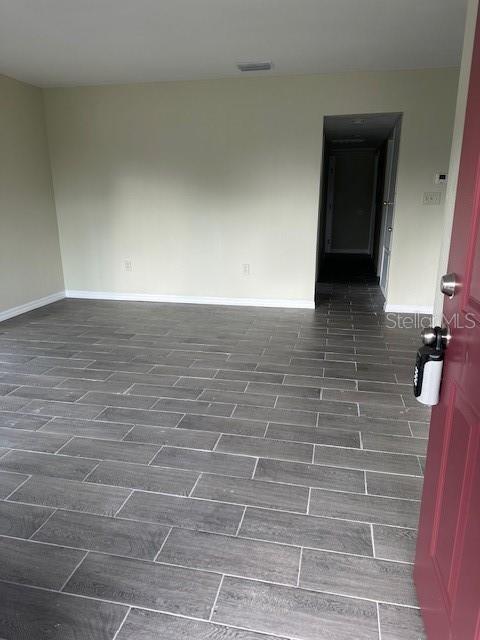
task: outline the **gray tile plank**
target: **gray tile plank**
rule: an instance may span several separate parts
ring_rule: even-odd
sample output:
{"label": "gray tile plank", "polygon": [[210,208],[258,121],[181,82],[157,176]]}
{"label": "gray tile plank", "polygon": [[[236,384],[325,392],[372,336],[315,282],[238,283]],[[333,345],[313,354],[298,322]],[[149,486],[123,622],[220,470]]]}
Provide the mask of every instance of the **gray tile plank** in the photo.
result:
{"label": "gray tile plank", "polygon": [[390,525],[411,528],[416,528],[418,524],[419,503],[414,501],[367,495],[326,491],[319,489],[312,489],[310,504],[310,514],[364,522]]}
{"label": "gray tile plank", "polygon": [[232,414],[235,405],[230,403],[231,404],[204,401],[202,400],[187,400],[167,398],[161,398],[156,401],[153,407],[154,410],[167,411],[175,411],[183,413],[193,413],[205,415],[210,415],[224,417],[228,417]]}
{"label": "gray tile plank", "polygon": [[134,424],[157,426],[174,427],[177,425],[182,417],[182,414],[177,413],[135,409],[108,407],[97,416],[98,420]]}
{"label": "gray tile plank", "polygon": [[65,455],[88,457],[94,457],[105,460],[115,460],[129,462],[135,462],[147,464],[155,455],[159,449],[158,445],[154,445],[132,442],[123,442],[82,437],[74,437],[67,445],[62,448],[61,453]]}
{"label": "gray tile plank", "polygon": [[23,386],[14,391],[13,391],[10,397],[18,397],[28,399],[32,399],[49,400],[65,402],[74,402],[84,395],[83,391],[79,391],[37,386]]}
{"label": "gray tile plank", "polygon": [[373,556],[370,526],[362,523],[342,521],[331,518],[317,517],[264,509],[256,509],[248,506],[239,532],[240,536],[294,545]]}
{"label": "gray tile plank", "polygon": [[303,588],[349,596],[379,600],[386,602],[414,606],[418,605],[412,579],[412,566],[408,564],[316,550],[304,549],[302,555],[302,561],[299,584]]}
{"label": "gray tile plank", "polygon": [[196,531],[192,531],[181,529],[173,529],[157,559],[158,562],[218,572],[231,575],[275,582],[285,584],[296,585],[300,560],[300,549],[292,546],[287,546]]}
{"label": "gray tile plank", "polygon": [[418,456],[418,460],[420,465],[422,474],[426,473],[425,472],[426,461],[426,457],[424,456]]}
{"label": "gray tile plank", "polygon": [[193,449],[212,450],[219,439],[219,434],[212,432],[186,429],[162,427],[140,426],[135,426],[128,434],[125,438],[125,441],[143,442],[156,444],[160,446],[167,445]]}
{"label": "gray tile plank", "polygon": [[211,402],[219,402],[236,404],[271,407],[275,406],[275,396],[252,393],[244,393],[228,391],[205,389],[199,397],[200,400]]}
{"label": "gray tile plank", "polygon": [[194,490],[193,496],[203,498],[239,504],[287,510],[306,513],[308,491],[307,487],[293,486],[269,482],[263,482],[259,480],[249,480],[204,474],[201,477]]}
{"label": "gray tile plank", "polygon": [[82,399],[82,402],[94,405],[98,405],[112,407],[140,409],[149,409],[152,407],[156,400],[157,399],[145,396],[137,396],[132,394],[114,393],[95,391],[88,391]]}
{"label": "gray tile plank", "polygon": [[51,419],[48,417],[39,417],[5,411],[5,412],[0,411],[0,427],[5,427],[9,428],[22,429],[33,431],[38,429],[47,423]]}
{"label": "gray tile plank", "polygon": [[233,413],[233,418],[239,418],[272,422],[276,422],[302,425],[309,426],[315,426],[316,422],[316,413],[309,411],[292,410],[261,407],[243,406],[238,404]]}
{"label": "gray tile plank", "polygon": [[353,373],[351,369],[343,369],[339,367],[326,369],[325,376],[327,376],[344,379],[351,379],[369,381],[389,382],[393,383],[397,382],[397,376],[391,371],[387,371],[379,369],[377,364],[374,369],[359,369]]}
{"label": "gray tile plank", "polygon": [[98,370],[90,368],[86,369],[77,369],[69,367],[54,367],[48,371],[50,376],[65,378],[80,378],[90,380],[95,380],[102,381],[107,379],[111,375],[111,371],[105,370]]}
{"label": "gray tile plank", "polygon": [[52,416],[71,418],[91,419],[97,416],[101,412],[102,406],[68,402],[62,402],[43,400],[33,400],[23,407],[22,412],[35,415]]}
{"label": "gray tile plank", "polygon": [[284,373],[275,373],[247,371],[236,371],[220,370],[215,374],[215,379],[244,381],[247,382],[265,382],[279,384],[283,383]]}
{"label": "gray tile plank", "polygon": [[153,365],[139,363],[129,362],[114,361],[97,359],[90,365],[86,368],[86,372],[90,369],[101,370],[107,370],[111,372],[115,372],[119,371],[139,373],[145,373],[149,372]]}
{"label": "gray tile plank", "polygon": [[382,405],[403,407],[403,403],[401,395],[398,393],[382,393],[367,391],[353,391],[329,389],[325,389],[321,397],[327,400],[331,400],[343,402],[365,403],[366,404]]}
{"label": "gray tile plank", "polygon": [[283,383],[278,384],[257,382],[248,382],[247,391],[249,394],[277,396],[287,396],[301,398],[309,398],[320,399],[320,386],[316,387],[311,385],[281,384]]}
{"label": "gray tile plank", "polygon": [[358,417],[352,416],[343,416],[331,414],[325,414],[319,413],[317,426],[323,428],[349,430],[382,434],[403,435],[407,436],[411,435],[407,420],[391,420],[384,418],[378,419],[362,416]]}
{"label": "gray tile plank", "polygon": [[48,518],[54,511],[48,508],[5,501],[0,501],[0,535],[11,536],[19,538],[29,538]]}
{"label": "gray tile plank", "polygon": [[417,477],[401,475],[396,475],[380,473],[374,473],[366,472],[367,493],[374,495],[385,496],[395,498],[402,498],[414,500],[421,500],[423,481],[421,477]]}
{"label": "gray tile plank", "polygon": [[[323,364],[327,364],[323,360],[320,365],[318,360],[315,365],[309,366],[302,364],[281,365],[277,364],[263,364],[259,365],[257,370],[263,372],[267,372],[271,374],[281,373],[286,374],[298,374],[319,376],[324,374],[326,370],[323,366]],[[354,370],[354,367],[348,367],[349,372]]]}
{"label": "gray tile plank", "polygon": [[419,610],[409,607],[402,607],[380,603],[379,608],[379,612],[382,640],[427,640],[427,638]]}
{"label": "gray tile plank", "polygon": [[426,439],[411,437],[391,436],[366,433],[362,439],[364,449],[379,451],[417,455],[425,455],[428,442]]}
{"label": "gray tile plank", "polygon": [[230,453],[235,453],[250,456],[263,457],[304,462],[311,462],[313,455],[313,445],[299,442],[290,442],[280,439],[264,438],[260,438],[248,436],[226,435],[222,435],[219,440],[215,450]]}
{"label": "gray tile plank", "polygon": [[289,410],[302,410],[330,414],[335,414],[353,416],[358,416],[358,410],[356,404],[349,402],[343,402],[331,401],[324,399],[301,398],[284,396],[279,396],[276,405],[277,408],[281,408]]}
{"label": "gray tile plank", "polygon": [[50,387],[55,387],[65,379],[62,377],[56,377],[48,375],[37,375],[13,373],[9,372],[9,373],[0,374],[0,379],[6,379],[7,375],[9,384],[33,386]]}
{"label": "gray tile plank", "polygon": [[52,368],[58,366],[64,366],[76,368],[81,369],[85,368],[92,363],[92,359],[85,359],[69,357],[62,357],[58,356],[54,357],[50,356],[39,356],[31,360],[31,364],[37,365],[48,365]]}
{"label": "gray tile plank", "polygon": [[404,420],[417,421],[429,421],[430,413],[429,409],[420,407],[418,401],[414,407],[383,405],[359,404],[360,415],[373,418],[380,418]]}
{"label": "gray tile plank", "polygon": [[411,385],[394,383],[375,382],[369,381],[358,381],[358,391],[364,391],[382,393],[398,393],[402,394],[411,390]]}
{"label": "gray tile plank", "polygon": [[243,392],[247,386],[247,381],[240,380],[226,379],[226,380],[214,378],[186,377],[181,377],[175,385],[174,389],[186,389],[195,390],[199,392],[206,389],[230,391],[235,392]]}
{"label": "gray tile plank", "polygon": [[409,422],[410,427],[413,437],[418,438],[428,438],[429,434],[429,426],[430,426],[428,422]]}
{"label": "gray tile plank", "polygon": [[102,461],[94,471],[87,477],[87,482],[149,491],[181,495],[188,495],[193,487],[199,475],[196,471],[188,470],[157,467],[139,464],[110,461]]}
{"label": "gray tile plank", "polygon": [[375,548],[375,557],[389,560],[413,563],[415,558],[415,550],[417,535],[416,530],[377,525],[373,525],[373,532]]}
{"label": "gray tile plank", "polygon": [[31,374],[35,374],[39,375],[44,373],[50,369],[49,365],[38,365],[28,363],[24,364],[7,363],[3,362],[4,363],[0,363],[0,372],[8,373]]}
{"label": "gray tile plank", "polygon": [[2,614],[0,618],[0,637],[10,640],[38,640],[111,640],[123,621],[128,608],[124,606],[57,593],[0,582],[0,600],[2,604]]}
{"label": "gray tile plank", "polygon": [[288,587],[227,577],[224,581],[214,611],[213,620],[249,628],[262,632],[276,634],[284,634],[289,637],[305,640],[345,640],[345,638],[355,638],[359,640],[378,640],[377,616],[375,603]]}
{"label": "gray tile plank", "polygon": [[[32,539],[65,546],[102,552],[110,554],[153,560],[164,542],[169,531],[169,527],[160,525],[76,512],[58,510],[38,532],[34,535]],[[10,503],[16,507],[26,507]],[[29,507],[29,509],[39,509],[39,507]]]}
{"label": "gray tile plank", "polygon": [[[319,388],[329,388],[351,390],[356,390],[357,384],[355,380],[351,380],[336,378],[314,377],[311,376],[295,375],[290,374],[285,376],[285,385],[300,386],[307,386]],[[286,394],[290,396],[295,394]]]}
{"label": "gray tile plank", "polygon": [[242,477],[243,478],[251,478],[255,467],[256,462],[255,458],[222,453],[164,446],[151,462],[151,465],[189,469],[195,471]]}
{"label": "gray tile plank", "polygon": [[145,493],[136,491],[128,500],[117,516],[119,517],[164,524],[169,526],[186,528],[216,533],[235,534],[243,514],[243,508],[236,505],[226,504],[204,500],[159,494]]}
{"label": "gray tile plank", "polygon": [[157,612],[136,609],[132,609],[128,615],[125,623],[115,640],[287,640],[278,636],[260,634],[250,631],[229,628],[223,625],[180,617]]}
{"label": "gray tile plank", "polygon": [[360,436],[359,432],[336,429],[331,429],[324,427],[304,427],[296,425],[287,425],[275,423],[270,423],[267,429],[266,437],[298,442],[346,447],[360,448]]}
{"label": "gray tile plank", "polygon": [[200,391],[196,389],[182,388],[178,386],[162,386],[146,384],[134,384],[132,388],[128,392],[136,395],[145,396],[150,396],[156,398],[174,398],[186,400],[194,400],[199,397]]}
{"label": "gray tile plank", "polygon": [[214,361],[202,359],[194,361],[192,365],[192,369],[198,369],[203,367],[207,369],[217,369],[222,368],[222,370],[249,371],[253,371],[256,366],[256,362],[243,362],[227,360],[220,360]]}
{"label": "gray tile plank", "polygon": [[179,379],[178,375],[167,374],[163,375],[155,374],[150,374],[119,372],[113,373],[107,372],[110,376],[108,379],[109,382],[115,382],[126,383],[130,386],[134,384],[146,384],[166,386],[174,385]]}
{"label": "gray tile plank", "polygon": [[216,596],[221,577],[216,574],[192,570],[133,559],[90,553],[68,582],[64,590],[66,592],[95,598],[100,597],[106,600],[202,618],[208,618]]}
{"label": "gray tile plank", "polygon": [[69,480],[38,476],[34,476],[23,485],[8,499],[15,501],[92,513],[102,515],[114,515],[129,495],[129,490],[115,487],[100,486]]}
{"label": "gray tile plank", "polygon": [[354,469],[362,469],[383,472],[414,475],[421,475],[421,473],[416,456],[387,453],[383,452],[316,445],[314,458],[315,464],[322,465],[330,465]]}
{"label": "gray tile plank", "polygon": [[63,434],[71,436],[80,436],[112,440],[122,440],[131,429],[131,425],[121,423],[86,420],[54,418],[38,430],[41,432]]}
{"label": "gray tile plank", "polygon": [[28,478],[28,475],[0,471],[0,498],[5,498],[8,496]]}
{"label": "gray tile plank", "polygon": [[264,434],[268,423],[254,420],[246,420],[234,418],[223,418],[198,415],[185,415],[177,426],[181,429],[188,429],[208,431],[219,433],[229,433],[233,434],[257,436],[262,437]]}
{"label": "gray tile plank", "polygon": [[0,580],[59,590],[85,554],[81,551],[18,539],[0,536]]}
{"label": "gray tile plank", "polygon": [[[214,377],[216,369],[215,362],[211,368],[205,368],[205,366],[194,367],[180,366],[170,365],[172,366],[164,365],[155,365],[148,374],[154,375],[161,374],[159,375],[172,374],[179,376],[194,376],[207,378]],[[204,365],[209,363],[203,363]]]}
{"label": "gray tile plank", "polygon": [[24,474],[50,476],[75,480],[83,480],[88,473],[98,464],[98,460],[83,458],[77,458],[65,455],[55,455],[46,453],[12,450],[0,459],[0,469]]}
{"label": "gray tile plank", "polygon": [[111,393],[123,393],[131,386],[129,382],[115,382],[108,379],[104,381],[92,380],[81,378],[69,378],[56,385],[58,389],[65,389],[82,390],[83,392],[92,391]]}
{"label": "gray tile plank", "polygon": [[68,441],[69,437],[60,435],[28,431],[21,429],[11,429],[3,426],[0,430],[0,447],[12,448],[29,450],[52,453],[56,451]]}
{"label": "gray tile plank", "polygon": [[356,470],[344,469],[336,467],[277,460],[261,458],[258,463],[255,473],[255,479],[279,483],[287,483],[297,485],[364,493],[364,477],[363,472]]}

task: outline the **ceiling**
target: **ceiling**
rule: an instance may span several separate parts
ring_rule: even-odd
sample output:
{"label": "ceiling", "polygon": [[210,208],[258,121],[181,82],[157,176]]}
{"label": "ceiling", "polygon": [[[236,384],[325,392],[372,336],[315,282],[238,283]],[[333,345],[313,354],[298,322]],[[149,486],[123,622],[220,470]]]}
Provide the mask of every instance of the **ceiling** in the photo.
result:
{"label": "ceiling", "polygon": [[386,113],[384,114],[356,114],[344,116],[327,116],[324,120],[324,132],[326,140],[333,146],[337,148],[353,148],[378,147],[387,139],[393,128],[402,114],[396,113]]}
{"label": "ceiling", "polygon": [[0,0],[0,73],[41,86],[61,86],[225,77],[240,75],[235,64],[254,60],[273,61],[274,70],[255,74],[302,74],[346,71],[427,68],[459,65],[464,25],[466,0]]}

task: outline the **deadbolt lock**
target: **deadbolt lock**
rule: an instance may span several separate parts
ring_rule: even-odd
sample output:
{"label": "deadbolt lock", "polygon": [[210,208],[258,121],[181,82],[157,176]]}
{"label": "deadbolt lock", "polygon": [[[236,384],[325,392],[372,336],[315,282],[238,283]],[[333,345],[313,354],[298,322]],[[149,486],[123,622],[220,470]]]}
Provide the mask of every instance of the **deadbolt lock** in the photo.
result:
{"label": "deadbolt lock", "polygon": [[449,298],[453,298],[458,291],[458,286],[457,277],[455,273],[449,273],[442,276],[440,286],[441,292]]}

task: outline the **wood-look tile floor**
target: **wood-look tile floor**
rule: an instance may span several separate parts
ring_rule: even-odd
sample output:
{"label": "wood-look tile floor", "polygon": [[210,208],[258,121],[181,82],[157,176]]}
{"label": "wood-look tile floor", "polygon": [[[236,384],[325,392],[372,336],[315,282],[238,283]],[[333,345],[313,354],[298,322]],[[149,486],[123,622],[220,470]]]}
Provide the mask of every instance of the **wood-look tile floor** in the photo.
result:
{"label": "wood-look tile floor", "polygon": [[412,567],[430,414],[412,398],[410,380],[420,329],[399,328],[381,310],[381,299],[375,287],[337,285],[325,290],[316,311],[67,300],[0,324],[0,639],[9,640],[422,640],[424,636],[412,581]]}

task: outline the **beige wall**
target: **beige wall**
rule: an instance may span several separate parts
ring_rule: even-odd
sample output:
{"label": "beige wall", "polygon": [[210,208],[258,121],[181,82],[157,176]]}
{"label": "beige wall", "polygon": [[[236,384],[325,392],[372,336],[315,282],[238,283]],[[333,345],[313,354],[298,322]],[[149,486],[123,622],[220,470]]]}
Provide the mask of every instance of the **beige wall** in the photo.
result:
{"label": "beige wall", "polygon": [[64,290],[57,228],[45,127],[42,94],[40,90],[0,75],[0,274],[0,319],[10,316],[7,311]]}
{"label": "beige wall", "polygon": [[[432,181],[436,171],[447,171],[458,74],[457,70],[434,70],[166,83],[46,90],[45,98],[56,200],[67,290],[82,291],[302,301],[313,302],[323,117],[327,115],[375,112],[403,112],[397,201],[388,302],[392,305],[432,306],[441,235],[442,206],[422,206],[422,192],[437,190]],[[133,272],[124,271],[124,260],[132,260]],[[249,277],[241,272],[244,263],[251,264]]]}
{"label": "beige wall", "polygon": [[436,324],[442,324],[442,314],[444,298],[440,291],[439,286],[441,276],[447,272],[450,242],[454,213],[456,193],[460,161],[470,73],[479,0],[469,0],[467,8],[466,25],[460,74],[450,160],[449,175],[449,181],[446,194],[444,224],[441,251],[440,251],[438,271],[434,285],[435,289],[435,302],[434,315]]}

